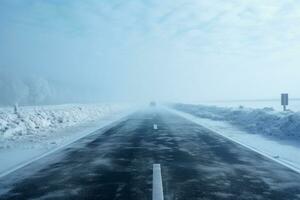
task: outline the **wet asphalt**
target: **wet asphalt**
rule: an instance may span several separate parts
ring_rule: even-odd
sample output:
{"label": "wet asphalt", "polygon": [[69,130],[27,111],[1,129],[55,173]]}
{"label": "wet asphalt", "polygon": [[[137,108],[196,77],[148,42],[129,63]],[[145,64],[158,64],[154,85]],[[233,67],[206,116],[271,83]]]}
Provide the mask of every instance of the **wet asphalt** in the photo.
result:
{"label": "wet asphalt", "polygon": [[[5,177],[0,180],[0,199],[86,199],[109,200],[152,200],[152,167],[155,162],[161,164],[165,200],[203,200],[234,199],[243,200],[268,199],[273,200],[286,199],[291,200],[300,199],[300,175],[281,165],[222,137],[201,126],[166,111],[154,108],[150,108],[132,114],[118,123],[108,127],[101,129],[55,153],[29,165]],[[157,124],[157,130],[152,126]]]}

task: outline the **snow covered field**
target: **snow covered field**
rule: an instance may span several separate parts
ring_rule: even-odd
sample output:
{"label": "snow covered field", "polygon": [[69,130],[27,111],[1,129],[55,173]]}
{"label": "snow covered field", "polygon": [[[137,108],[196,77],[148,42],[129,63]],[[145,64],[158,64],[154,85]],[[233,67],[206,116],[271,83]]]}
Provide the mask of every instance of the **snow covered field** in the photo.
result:
{"label": "snow covered field", "polygon": [[239,108],[221,107],[197,105],[177,104],[171,106],[177,110],[170,110],[192,121],[210,129],[219,134],[270,158],[300,173],[300,112],[279,112],[269,108],[260,109],[246,108]]}
{"label": "snow covered field", "polygon": [[13,108],[0,108],[0,175],[9,169],[25,163],[57,148],[63,146],[84,136],[126,115],[132,109],[127,105],[105,104],[86,105],[82,104],[70,105],[47,106],[27,107],[20,107],[17,113],[14,112]]}
{"label": "snow covered field", "polygon": [[[256,100],[250,101],[252,100],[238,101],[227,101],[213,102],[209,102],[191,103],[192,104],[198,104],[211,106],[226,107],[237,107],[242,106],[252,108],[260,108],[271,107],[275,110],[278,111],[282,111],[282,108],[280,99],[276,99],[278,100]],[[293,111],[300,111],[300,100],[296,99],[290,99],[289,102],[288,109],[289,109]]]}

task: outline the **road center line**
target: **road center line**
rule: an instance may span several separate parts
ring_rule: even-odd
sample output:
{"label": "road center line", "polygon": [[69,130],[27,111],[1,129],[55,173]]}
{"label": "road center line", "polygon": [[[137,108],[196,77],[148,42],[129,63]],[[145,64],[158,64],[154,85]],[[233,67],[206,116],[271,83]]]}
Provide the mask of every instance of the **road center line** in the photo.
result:
{"label": "road center line", "polygon": [[154,164],[153,167],[153,181],[152,200],[164,200],[163,192],[162,179],[161,172],[161,168],[160,164]]}

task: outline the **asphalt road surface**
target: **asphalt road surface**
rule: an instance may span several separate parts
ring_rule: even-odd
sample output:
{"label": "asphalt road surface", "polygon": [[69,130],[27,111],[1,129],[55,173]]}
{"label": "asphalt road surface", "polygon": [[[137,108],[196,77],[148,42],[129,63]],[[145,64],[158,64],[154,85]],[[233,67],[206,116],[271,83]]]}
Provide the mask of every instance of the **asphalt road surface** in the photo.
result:
{"label": "asphalt road surface", "polygon": [[[86,199],[109,200],[152,200],[152,169],[154,162],[161,165],[165,200],[232,199],[246,200],[263,199],[283,199],[287,200],[300,199],[300,175],[252,151],[221,137],[207,129],[166,111],[153,108],[149,109],[134,113],[115,125],[99,130],[85,138],[78,141],[64,149],[27,166],[5,177],[0,180],[0,199]],[[153,128],[155,123],[158,129]]]}

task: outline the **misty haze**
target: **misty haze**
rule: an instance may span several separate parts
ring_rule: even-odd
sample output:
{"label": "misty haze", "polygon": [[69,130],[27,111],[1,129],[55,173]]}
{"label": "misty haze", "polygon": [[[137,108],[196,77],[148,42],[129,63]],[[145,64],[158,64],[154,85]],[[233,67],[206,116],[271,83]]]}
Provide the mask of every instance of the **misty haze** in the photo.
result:
{"label": "misty haze", "polygon": [[0,0],[0,199],[64,199],[139,200],[248,199],[293,200],[300,199],[300,56],[300,2],[293,0],[162,0]]}

